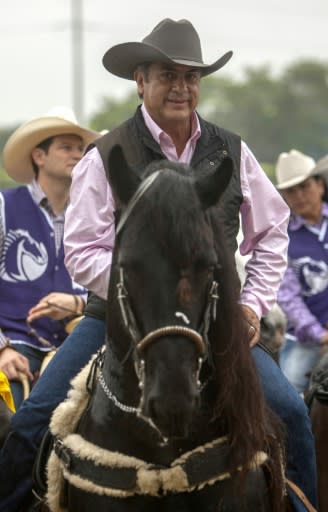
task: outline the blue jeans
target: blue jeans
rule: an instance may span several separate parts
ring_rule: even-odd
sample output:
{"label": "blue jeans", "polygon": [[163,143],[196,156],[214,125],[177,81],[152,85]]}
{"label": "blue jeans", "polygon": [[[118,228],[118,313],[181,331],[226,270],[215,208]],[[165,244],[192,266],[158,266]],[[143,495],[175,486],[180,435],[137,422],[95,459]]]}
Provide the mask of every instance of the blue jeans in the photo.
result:
{"label": "blue jeans", "polygon": [[[53,410],[66,396],[70,381],[104,342],[105,330],[105,323],[90,317],[85,317],[71,335],[67,338],[55,357],[50,363],[30,395],[13,418],[11,433],[0,454],[0,512],[17,512],[32,487],[31,472],[37,449],[46,430]],[[283,375],[278,366],[267,353],[257,346],[252,351],[263,387],[265,396],[269,404],[285,423],[288,431],[288,477],[300,486],[312,503],[316,505],[316,475],[314,449],[309,417],[304,402]],[[298,512],[304,512],[305,508],[298,502],[295,507]]]}
{"label": "blue jeans", "polygon": [[321,346],[316,343],[299,343],[296,338],[286,334],[285,343],[280,352],[280,366],[282,371],[289,381],[296,389],[299,393],[303,393],[308,388],[309,382],[309,375],[315,365],[319,362]]}
{"label": "blue jeans", "polygon": [[65,399],[71,380],[89,360],[92,355],[103,345],[105,338],[105,322],[85,316],[74,330],[66,339],[34,387],[29,397],[24,401],[12,420],[10,433],[0,453],[0,512],[17,512],[24,507],[25,499],[29,496],[32,486],[32,469],[38,448],[48,427],[51,415],[56,406]]}

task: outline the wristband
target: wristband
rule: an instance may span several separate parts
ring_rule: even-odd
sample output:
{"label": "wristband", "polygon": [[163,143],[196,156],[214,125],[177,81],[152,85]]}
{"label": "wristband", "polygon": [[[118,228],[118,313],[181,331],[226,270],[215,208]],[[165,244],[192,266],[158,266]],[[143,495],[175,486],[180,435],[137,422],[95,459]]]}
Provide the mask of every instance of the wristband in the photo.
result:
{"label": "wristband", "polygon": [[83,314],[84,306],[84,302],[81,296],[79,295],[73,295],[73,296],[75,303],[75,314],[80,316],[81,315]]}

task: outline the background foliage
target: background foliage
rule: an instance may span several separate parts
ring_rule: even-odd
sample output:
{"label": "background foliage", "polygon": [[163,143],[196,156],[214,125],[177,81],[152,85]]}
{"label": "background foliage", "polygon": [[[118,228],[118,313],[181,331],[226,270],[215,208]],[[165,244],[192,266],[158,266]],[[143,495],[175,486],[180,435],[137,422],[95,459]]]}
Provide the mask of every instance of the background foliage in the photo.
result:
{"label": "background foliage", "polygon": [[[242,79],[237,80],[222,74],[215,75],[202,79],[201,100],[198,109],[200,115],[213,122],[239,134],[248,144],[264,167],[270,178],[274,181],[274,166],[280,152],[296,148],[317,159],[328,153],[328,62],[300,60],[287,67],[279,76],[275,76],[269,67],[247,68]],[[99,131],[105,129],[109,130],[128,118],[134,111],[139,101],[136,92],[132,93],[120,100],[110,97],[103,98],[98,110],[89,119],[90,127]],[[3,144],[15,127],[0,130],[0,150],[2,154]],[[12,185],[5,173],[0,171],[0,187]]]}

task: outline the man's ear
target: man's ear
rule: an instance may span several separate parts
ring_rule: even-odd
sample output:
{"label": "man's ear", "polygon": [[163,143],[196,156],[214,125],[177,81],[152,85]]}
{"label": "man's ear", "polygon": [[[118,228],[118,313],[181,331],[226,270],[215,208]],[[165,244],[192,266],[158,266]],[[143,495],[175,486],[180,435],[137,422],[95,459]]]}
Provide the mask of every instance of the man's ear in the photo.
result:
{"label": "man's ear", "polygon": [[140,69],[136,69],[134,72],[134,79],[137,85],[137,90],[139,97],[142,97],[144,92],[144,76],[141,70]]}
{"label": "man's ear", "polygon": [[36,147],[32,149],[31,156],[32,159],[38,167],[43,161],[43,157],[45,153],[43,149]]}

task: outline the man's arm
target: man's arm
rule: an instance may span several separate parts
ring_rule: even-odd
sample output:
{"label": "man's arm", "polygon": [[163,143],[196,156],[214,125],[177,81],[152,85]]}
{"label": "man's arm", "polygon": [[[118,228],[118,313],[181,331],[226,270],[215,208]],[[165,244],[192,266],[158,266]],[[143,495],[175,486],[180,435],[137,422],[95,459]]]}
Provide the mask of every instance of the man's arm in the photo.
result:
{"label": "man's arm", "polygon": [[240,172],[243,197],[243,202],[240,209],[243,235],[243,240],[240,246],[240,254],[250,256],[245,268],[246,272],[246,279],[242,290],[240,302],[252,310],[259,319],[270,311],[276,301],[277,292],[286,269],[287,261],[288,238],[287,229],[290,214],[290,210],[262,169],[252,153],[245,143],[242,143]]}
{"label": "man's arm", "polygon": [[107,294],[115,235],[115,223],[114,214],[115,206],[110,187],[106,178],[105,171],[98,150],[94,148],[86,154],[73,170],[70,194],[70,203],[65,216],[64,242],[65,252],[65,264],[74,281],[103,298],[107,299]]}
{"label": "man's arm", "polygon": [[[0,368],[6,375],[9,380],[13,380],[18,379],[18,372],[21,372],[25,374],[32,380],[33,376],[30,371],[28,359],[13,349],[10,345],[10,341],[4,334],[0,327]],[[5,229],[4,228],[4,221],[2,215],[0,215],[0,252],[2,254]],[[0,211],[2,212],[4,209],[4,199],[2,194],[0,194]]]}
{"label": "man's arm", "polygon": [[290,325],[294,328],[296,336],[299,342],[303,343],[310,342],[314,342],[326,344],[328,343],[328,331],[321,324],[315,316],[310,312],[303,299],[301,286],[293,268],[292,267],[288,267],[280,288],[278,294],[278,302],[285,314]]}

